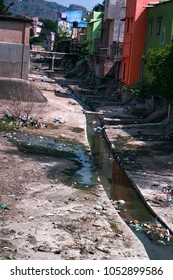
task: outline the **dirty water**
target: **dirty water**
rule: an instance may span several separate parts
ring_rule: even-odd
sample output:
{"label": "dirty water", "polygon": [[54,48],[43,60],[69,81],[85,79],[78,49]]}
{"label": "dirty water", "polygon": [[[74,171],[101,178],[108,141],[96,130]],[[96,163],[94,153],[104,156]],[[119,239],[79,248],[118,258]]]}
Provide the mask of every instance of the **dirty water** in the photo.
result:
{"label": "dirty water", "polygon": [[[170,242],[166,240],[166,233],[164,237],[162,233],[167,231],[157,220],[151,213],[144,204],[141,198],[132,185],[130,181],[117,162],[113,159],[112,154],[102,132],[94,128],[101,124],[97,117],[93,116],[87,116],[88,128],[88,137],[94,161],[99,177],[104,188],[108,196],[113,202],[122,200],[126,202],[123,206],[118,208],[116,204],[116,208],[122,218],[129,226],[139,239],[140,239],[144,246],[150,259],[153,260],[173,260],[173,235]],[[151,228],[150,232],[143,224]],[[131,223],[136,220],[137,224]],[[159,235],[156,230],[159,228]]]}
{"label": "dirty water", "polygon": [[[122,169],[114,159],[107,142],[102,131],[100,127],[100,120],[97,116],[93,115],[86,115],[87,127],[87,132],[88,140],[90,147],[92,155],[92,159],[98,173],[101,182],[110,200],[113,201],[124,200],[125,204],[123,208],[118,209],[119,213],[122,218],[127,224],[143,244],[150,259],[153,260],[173,260],[173,237],[171,234],[171,240],[167,241],[167,235],[162,233],[167,231],[157,220],[151,213],[145,205],[141,198]],[[84,104],[68,90],[66,91],[83,106],[85,110],[89,110],[91,108],[88,105]],[[153,229],[150,234],[143,225],[151,226]],[[136,220],[139,224],[135,225],[130,222]],[[159,235],[156,229],[158,224],[159,230]]]}
{"label": "dirty water", "polygon": [[[92,162],[91,158],[91,154],[87,151],[85,147],[80,144],[73,143],[34,135],[15,132],[13,133],[7,133],[6,136],[13,144],[17,146],[19,150],[26,155],[30,154],[36,156],[37,156],[37,160],[41,161],[45,158],[49,159],[49,164],[47,164],[49,170],[47,175],[49,179],[59,179],[63,182],[71,186],[71,185],[77,188],[91,188],[99,185],[98,177],[95,171],[95,168]],[[60,168],[58,162],[66,162],[62,172],[57,172]],[[55,177],[57,173],[57,178]]]}

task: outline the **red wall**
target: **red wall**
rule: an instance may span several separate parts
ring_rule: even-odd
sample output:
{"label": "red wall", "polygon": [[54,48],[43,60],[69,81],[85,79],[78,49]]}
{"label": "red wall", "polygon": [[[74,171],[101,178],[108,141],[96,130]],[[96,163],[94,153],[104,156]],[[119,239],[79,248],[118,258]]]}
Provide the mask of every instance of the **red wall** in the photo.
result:
{"label": "red wall", "polygon": [[[146,36],[147,24],[147,13],[148,9],[144,7],[148,4],[151,0],[131,0],[127,0],[126,12],[125,27],[124,42],[123,51],[122,64],[121,81],[128,86],[131,86],[137,82],[140,78],[141,68],[142,56],[144,53],[145,40]],[[153,2],[158,2],[158,0],[152,0]]]}

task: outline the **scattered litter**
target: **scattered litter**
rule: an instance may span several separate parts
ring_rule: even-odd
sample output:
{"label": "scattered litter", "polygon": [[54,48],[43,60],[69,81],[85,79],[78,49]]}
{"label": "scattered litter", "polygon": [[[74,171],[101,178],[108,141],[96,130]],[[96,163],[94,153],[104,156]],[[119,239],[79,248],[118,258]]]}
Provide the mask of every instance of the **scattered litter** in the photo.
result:
{"label": "scattered litter", "polygon": [[173,190],[169,185],[167,186],[165,188],[165,185],[162,189],[162,193],[166,194],[170,194],[173,195]]}
{"label": "scattered litter", "polygon": [[71,209],[67,210],[72,213],[77,213],[81,214],[82,212],[78,210]]}
{"label": "scattered litter", "polygon": [[55,216],[57,214],[53,213],[47,213],[46,216]]}
{"label": "scattered litter", "polygon": [[61,215],[60,211],[56,211],[58,212],[51,212],[53,213],[49,212],[51,213],[47,213],[41,217],[49,217],[59,215]]}
{"label": "scattered litter", "polygon": [[130,255],[131,257],[130,252],[125,252],[122,254],[126,257],[130,257]]}
{"label": "scattered litter", "polygon": [[10,210],[10,208],[6,205],[1,204],[0,207],[1,209],[6,210]]}
{"label": "scattered litter", "polygon": [[173,240],[173,236],[170,232],[169,229],[164,228],[161,224],[157,222],[149,223],[140,223],[139,221],[136,220],[132,221],[127,222],[131,228],[132,228],[136,231],[142,231],[148,236],[152,239],[158,240],[156,241],[161,244],[167,244],[164,242],[168,242],[172,240]]}
{"label": "scattered litter", "polygon": [[123,210],[124,209],[125,201],[123,200],[118,200],[112,201],[111,199],[111,202],[114,206],[116,210]]}
{"label": "scattered litter", "polygon": [[172,204],[173,202],[172,197],[173,196],[169,193],[166,194],[165,204],[168,206]]}
{"label": "scattered litter", "polygon": [[166,245],[166,243],[162,240],[161,240],[156,241],[160,244]]}
{"label": "scattered litter", "polygon": [[15,197],[15,194],[9,194],[6,196],[11,197]]}
{"label": "scattered litter", "polygon": [[125,204],[125,201],[123,200],[118,200],[117,203],[123,205]]}
{"label": "scattered litter", "polygon": [[93,129],[95,133],[96,132],[101,132],[102,130],[102,128],[101,127],[97,127]]}
{"label": "scattered litter", "polygon": [[95,205],[94,208],[94,209],[99,210],[103,210],[103,207],[99,205]]}
{"label": "scattered litter", "polygon": [[6,246],[2,248],[3,250],[7,251],[11,251],[13,250],[9,247]]}
{"label": "scattered litter", "polygon": [[35,252],[39,251],[40,252],[50,252],[52,249],[48,243],[49,242],[43,242],[43,243],[32,248]]}
{"label": "scattered litter", "polygon": [[155,196],[151,201],[155,204],[157,204],[163,207],[166,206],[171,206],[171,204],[173,204],[172,194],[168,193],[164,194],[166,195],[166,198],[165,198],[162,196]]}
{"label": "scattered litter", "polygon": [[54,123],[60,123],[62,122],[58,119],[53,120]]}
{"label": "scattered litter", "polygon": [[53,119],[53,121],[51,122],[63,124],[66,122],[64,121],[59,118],[60,119]]}
{"label": "scattered litter", "polygon": [[135,225],[135,229],[136,231],[140,231],[144,229],[143,228],[141,225]]}
{"label": "scattered litter", "polygon": [[16,233],[13,237],[13,239],[21,239],[22,237]]}

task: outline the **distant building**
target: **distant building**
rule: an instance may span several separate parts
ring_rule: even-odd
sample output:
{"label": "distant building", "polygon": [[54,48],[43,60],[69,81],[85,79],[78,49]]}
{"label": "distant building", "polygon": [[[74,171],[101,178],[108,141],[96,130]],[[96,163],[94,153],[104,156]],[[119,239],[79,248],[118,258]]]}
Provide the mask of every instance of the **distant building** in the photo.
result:
{"label": "distant building", "polygon": [[93,11],[93,12],[89,14],[88,19],[87,35],[87,39],[88,49],[89,55],[93,55],[94,53],[95,41],[96,39],[101,37],[102,28],[103,12],[99,12]]}
{"label": "distant building", "polygon": [[33,20],[33,28],[34,36],[37,37],[39,36],[42,30],[43,24],[43,23],[38,20],[38,17],[34,17]]}
{"label": "distant building", "polygon": [[[86,38],[86,31],[84,31],[87,27],[87,21],[82,20],[82,14],[83,14],[82,10],[71,11],[69,10],[64,13],[59,14],[58,19],[58,34],[61,41],[68,38],[71,39],[70,50],[68,50],[68,52],[70,51],[75,52],[82,48],[83,47],[83,43]],[[62,51],[62,44],[58,42],[58,49]],[[67,50],[67,45],[69,46],[66,41],[66,48]]]}
{"label": "distant building", "polygon": [[83,14],[82,10],[71,11],[69,10],[64,13],[60,13],[58,19],[58,26],[60,26],[62,25],[62,21],[67,22],[68,22],[70,26],[69,29],[70,35],[72,34],[73,28],[86,28],[87,26],[87,21],[84,21],[82,18],[82,14]]}
{"label": "distant building", "polygon": [[55,36],[55,33],[54,32],[50,32],[49,36],[48,34],[47,36],[43,43],[43,46],[45,50],[50,51],[54,51]]}
{"label": "distant building", "polygon": [[125,27],[124,21],[126,9],[126,0],[106,0],[104,8],[104,15],[101,39],[97,48],[96,52],[95,52],[99,59],[99,71],[97,75],[101,78],[110,77],[115,78],[115,86],[118,87],[120,78],[121,60],[123,43],[124,41],[124,25]]}
{"label": "distant building", "polygon": [[173,0],[161,0],[163,1],[159,1],[159,3],[154,3],[147,5],[148,14],[147,21],[148,26],[147,27],[146,45],[146,49],[151,48],[161,48],[165,47],[166,44],[170,44],[172,42],[173,36]]}

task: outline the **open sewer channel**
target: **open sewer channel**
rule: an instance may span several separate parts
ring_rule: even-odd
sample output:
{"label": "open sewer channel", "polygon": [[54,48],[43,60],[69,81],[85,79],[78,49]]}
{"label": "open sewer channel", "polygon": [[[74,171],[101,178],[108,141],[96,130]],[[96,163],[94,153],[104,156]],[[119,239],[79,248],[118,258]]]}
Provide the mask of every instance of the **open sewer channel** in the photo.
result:
{"label": "open sewer channel", "polygon": [[[150,259],[153,260],[173,260],[173,241],[166,238],[167,232],[165,228],[160,224],[145,205],[142,199],[137,192],[130,181],[130,180],[122,169],[113,157],[111,151],[100,127],[100,119],[96,116],[90,114],[86,115],[88,140],[90,147],[95,168],[97,173],[109,199],[113,201],[124,200],[125,202],[124,206],[118,210],[121,217],[129,226],[143,244]],[[86,111],[90,109],[77,98],[67,90],[67,92],[83,106]],[[130,223],[130,221],[139,221],[139,224]]]}
{"label": "open sewer channel", "polygon": [[[165,239],[164,234],[166,231],[152,215],[146,207],[128,178],[113,158],[107,142],[106,141],[102,133],[101,129],[97,129],[100,125],[100,121],[98,117],[91,115],[86,115],[88,140],[90,145],[91,153],[85,149],[82,145],[56,140],[52,138],[47,138],[29,134],[17,133],[7,133],[6,136],[18,147],[21,152],[25,153],[37,158],[42,164],[48,166],[47,174],[48,178],[58,180],[75,187],[86,188],[93,188],[101,182],[107,194],[109,199],[113,201],[124,200],[125,202],[123,209],[119,209],[119,214],[127,223],[144,245],[150,259],[153,260],[173,260],[173,240],[169,241]],[[139,221],[140,225],[134,223],[132,227],[129,222],[135,220]],[[155,234],[159,228],[160,234]],[[61,167],[64,163],[65,169]],[[97,180],[99,176],[100,181]]]}

